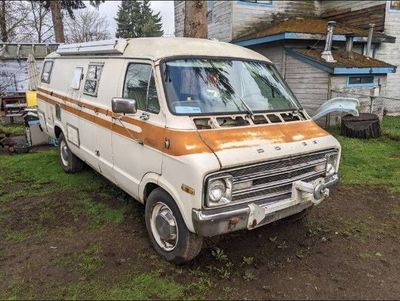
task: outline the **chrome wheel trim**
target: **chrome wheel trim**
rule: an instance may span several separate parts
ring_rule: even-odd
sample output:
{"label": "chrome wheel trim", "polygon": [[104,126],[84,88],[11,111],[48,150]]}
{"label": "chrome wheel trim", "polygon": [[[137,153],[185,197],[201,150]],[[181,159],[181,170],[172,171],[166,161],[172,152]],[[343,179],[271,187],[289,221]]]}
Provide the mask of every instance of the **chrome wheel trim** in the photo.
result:
{"label": "chrome wheel trim", "polygon": [[65,141],[63,139],[60,143],[60,156],[62,163],[64,166],[68,166],[69,165],[68,160],[68,147]]}
{"label": "chrome wheel trim", "polygon": [[[178,242],[178,231],[177,222],[175,217],[171,209],[165,204],[161,202],[157,202],[153,207],[150,219],[150,225],[153,236],[159,247],[163,250],[169,252],[174,250]],[[160,222],[164,223],[162,228],[160,228]],[[169,226],[169,229],[165,228]],[[168,236],[168,238],[165,237]]]}

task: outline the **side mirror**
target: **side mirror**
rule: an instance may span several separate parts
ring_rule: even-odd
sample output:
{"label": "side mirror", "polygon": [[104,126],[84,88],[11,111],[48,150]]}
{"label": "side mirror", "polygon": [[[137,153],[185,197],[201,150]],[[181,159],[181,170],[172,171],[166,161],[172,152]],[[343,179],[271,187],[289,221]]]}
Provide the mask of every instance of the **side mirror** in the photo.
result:
{"label": "side mirror", "polygon": [[112,98],[112,110],[114,113],[118,113],[135,114],[137,111],[137,104],[135,100],[133,99],[122,98],[114,97],[116,98]]}

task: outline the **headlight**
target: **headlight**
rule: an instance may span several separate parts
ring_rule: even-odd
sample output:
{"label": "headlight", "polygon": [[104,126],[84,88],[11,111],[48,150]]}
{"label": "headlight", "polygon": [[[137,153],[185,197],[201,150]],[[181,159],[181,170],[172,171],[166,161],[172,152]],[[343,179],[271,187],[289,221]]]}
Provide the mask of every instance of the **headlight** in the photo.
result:
{"label": "headlight", "polygon": [[336,153],[331,153],[326,155],[327,160],[326,165],[326,177],[328,177],[328,178],[332,176],[336,173],[336,169],[338,162],[338,154]]}
{"label": "headlight", "polygon": [[206,206],[211,207],[220,206],[228,203],[231,201],[232,193],[232,177],[227,175],[228,176],[224,176],[208,180],[207,188],[206,201]]}

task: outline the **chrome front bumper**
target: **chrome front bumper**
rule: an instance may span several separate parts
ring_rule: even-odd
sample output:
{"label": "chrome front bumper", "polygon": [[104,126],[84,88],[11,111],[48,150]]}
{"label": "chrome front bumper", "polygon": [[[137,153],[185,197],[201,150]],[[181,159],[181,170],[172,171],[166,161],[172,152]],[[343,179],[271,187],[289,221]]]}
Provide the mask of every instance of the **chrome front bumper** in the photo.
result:
{"label": "chrome front bumper", "polygon": [[327,182],[323,179],[319,179],[311,183],[299,181],[293,183],[292,195],[291,198],[271,203],[259,204],[252,203],[244,204],[238,207],[213,209],[205,210],[193,209],[192,216],[195,231],[199,236],[209,237],[222,234],[244,229],[253,229],[258,227],[284,218],[300,212],[311,206],[318,205],[325,197],[329,196],[329,188],[337,184],[340,178],[335,174]]}

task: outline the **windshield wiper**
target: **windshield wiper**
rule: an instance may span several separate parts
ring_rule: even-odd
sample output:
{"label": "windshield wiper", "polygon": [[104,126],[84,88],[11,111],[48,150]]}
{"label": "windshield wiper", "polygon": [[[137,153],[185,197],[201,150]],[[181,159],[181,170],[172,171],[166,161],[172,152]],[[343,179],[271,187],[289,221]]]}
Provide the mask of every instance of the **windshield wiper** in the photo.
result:
{"label": "windshield wiper", "polygon": [[240,95],[235,92],[235,94],[239,99],[241,102],[243,106],[249,114],[253,120],[254,118],[254,112],[252,110]]}

